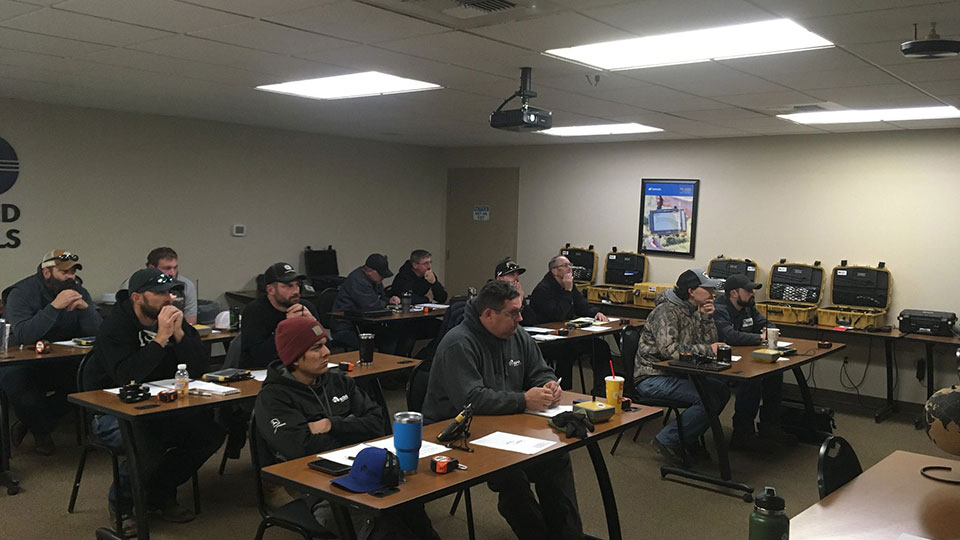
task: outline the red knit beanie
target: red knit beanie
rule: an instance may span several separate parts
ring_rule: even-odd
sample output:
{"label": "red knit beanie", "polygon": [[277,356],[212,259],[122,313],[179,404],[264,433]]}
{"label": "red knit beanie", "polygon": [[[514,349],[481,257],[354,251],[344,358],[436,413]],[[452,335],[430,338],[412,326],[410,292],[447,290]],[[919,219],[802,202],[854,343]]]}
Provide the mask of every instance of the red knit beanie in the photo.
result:
{"label": "red knit beanie", "polygon": [[287,366],[300,359],[308,349],[325,337],[325,331],[318,321],[305,317],[296,317],[282,320],[277,327],[275,334],[275,342],[278,355],[283,364]]}

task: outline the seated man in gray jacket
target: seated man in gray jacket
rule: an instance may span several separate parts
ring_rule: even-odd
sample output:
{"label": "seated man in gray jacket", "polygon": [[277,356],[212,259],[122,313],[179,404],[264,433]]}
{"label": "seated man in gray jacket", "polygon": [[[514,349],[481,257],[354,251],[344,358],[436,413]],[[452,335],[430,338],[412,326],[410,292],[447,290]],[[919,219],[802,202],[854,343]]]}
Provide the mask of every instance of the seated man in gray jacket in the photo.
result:
{"label": "seated man in gray jacket", "polygon": [[[558,403],[561,395],[554,372],[546,365],[535,342],[524,330],[520,329],[522,300],[516,287],[508,282],[491,280],[480,291],[477,297],[466,304],[463,323],[449,331],[439,345],[432,366],[423,409],[424,421],[428,423],[453,418],[469,403],[476,415],[521,414],[527,409],[542,411]],[[570,459],[566,453],[555,457],[545,458],[521,470],[511,470],[491,478],[487,485],[499,495],[498,508],[519,539],[583,539],[583,534]],[[540,502],[530,490],[530,482],[535,483]]]}

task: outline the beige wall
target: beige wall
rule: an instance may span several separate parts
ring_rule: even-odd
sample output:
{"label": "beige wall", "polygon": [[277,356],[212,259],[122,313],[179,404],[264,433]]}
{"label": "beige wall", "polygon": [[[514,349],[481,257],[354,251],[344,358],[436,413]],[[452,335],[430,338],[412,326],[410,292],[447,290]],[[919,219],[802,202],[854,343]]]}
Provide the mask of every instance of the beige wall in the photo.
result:
{"label": "beige wall", "polygon": [[[764,282],[772,264],[782,257],[801,262],[821,261],[828,270],[846,258],[853,265],[886,262],[895,282],[889,324],[896,324],[896,314],[905,307],[960,311],[960,287],[952,284],[952,276],[960,266],[960,171],[960,130],[922,131],[604,144],[589,144],[486,149],[460,149],[445,151],[447,167],[521,167],[519,241],[519,261],[529,268],[526,287],[530,290],[546,269],[546,262],[566,241],[581,246],[593,244],[602,257],[614,244],[621,250],[636,250],[641,178],[701,178],[701,199],[695,260],[650,256],[648,280],[672,282],[681,271],[692,266],[706,267],[710,259],[721,253],[731,257],[749,257],[758,262]],[[919,346],[899,345],[900,380],[898,398],[920,402],[926,394],[913,376],[913,362],[923,354]],[[875,340],[870,371],[860,392],[883,395],[883,344]],[[818,365],[816,381],[822,387],[840,389],[839,360]],[[940,348],[938,386],[958,382],[950,348]],[[863,339],[849,350],[851,376],[858,382],[869,355]]]}
{"label": "beige wall", "polygon": [[[18,151],[22,169],[15,187],[0,196],[0,202],[17,204],[23,215],[13,227],[21,230],[22,245],[16,249],[0,249],[0,284],[7,285],[34,271],[44,252],[58,246],[82,255],[84,283],[96,299],[115,290],[121,281],[142,265],[149,249],[168,244],[179,252],[182,274],[199,281],[201,298],[222,298],[223,291],[253,288],[253,277],[278,259],[298,265],[304,245],[320,248],[332,243],[338,251],[341,273],[345,275],[373,251],[384,252],[395,271],[415,247],[444,253],[445,171],[436,150],[408,145],[388,144],[203,121],[0,100],[0,135]],[[249,234],[241,239],[229,235],[232,223],[246,224]],[[442,277],[442,256],[435,262]]]}

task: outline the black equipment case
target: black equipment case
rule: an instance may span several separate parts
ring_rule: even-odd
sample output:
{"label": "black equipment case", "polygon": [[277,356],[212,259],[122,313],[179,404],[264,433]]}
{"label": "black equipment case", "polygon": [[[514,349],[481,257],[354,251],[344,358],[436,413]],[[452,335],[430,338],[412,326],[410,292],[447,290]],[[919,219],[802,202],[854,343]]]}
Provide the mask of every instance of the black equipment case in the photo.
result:
{"label": "black equipment case", "polygon": [[634,284],[645,280],[647,268],[645,255],[634,252],[618,252],[615,245],[608,254],[605,261],[604,280],[605,285],[592,285],[587,288],[587,299],[592,302],[608,301],[614,303],[621,304],[632,303]]}
{"label": "black equipment case", "polygon": [[749,280],[756,282],[757,266],[751,259],[743,259],[725,258],[722,253],[715,258],[710,261],[707,271],[708,276],[715,279],[725,279],[734,274],[743,274],[747,276]]}
{"label": "black equipment case", "polygon": [[901,311],[898,317],[899,323],[899,331],[906,333],[911,333],[950,337],[954,335],[954,327],[957,321],[957,317],[956,313],[925,310],[906,309]]}
{"label": "black equipment case", "polygon": [[887,313],[891,298],[891,277],[882,260],[876,267],[848,265],[845,259],[832,271],[831,292],[831,306],[818,309],[818,324],[830,326],[845,326],[859,329],[884,327]]}
{"label": "black equipment case", "polygon": [[807,324],[815,324],[817,311],[822,295],[825,273],[818,260],[813,265],[789,263],[782,259],[771,268],[767,286],[768,301],[756,302],[756,308],[769,320],[775,322]]}
{"label": "black equipment case", "polygon": [[802,402],[783,399],[780,410],[781,416],[780,420],[782,429],[797,436],[801,442],[820,445],[828,436],[832,435],[836,425],[833,408],[814,406],[812,414],[807,412]]}
{"label": "black equipment case", "polygon": [[318,250],[313,250],[310,246],[306,246],[304,250],[304,265],[307,277],[313,286],[315,290],[319,292],[331,287],[339,287],[346,278],[339,275],[337,252],[330,244],[326,249]]}

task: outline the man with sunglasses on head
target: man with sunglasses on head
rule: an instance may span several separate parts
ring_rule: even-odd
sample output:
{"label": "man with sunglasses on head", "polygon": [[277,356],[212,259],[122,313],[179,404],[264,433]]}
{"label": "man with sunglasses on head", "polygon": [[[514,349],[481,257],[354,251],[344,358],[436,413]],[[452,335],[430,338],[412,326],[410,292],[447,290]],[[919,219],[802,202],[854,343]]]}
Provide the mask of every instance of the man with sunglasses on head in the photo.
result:
{"label": "man with sunglasses on head", "polygon": [[[538,323],[566,321],[581,317],[592,317],[599,321],[608,321],[607,317],[596,308],[592,306],[574,285],[572,265],[566,257],[558,255],[551,258],[548,264],[548,271],[532,292],[530,304],[537,318]],[[564,389],[570,389],[573,383],[572,370],[573,364],[580,355],[590,355],[593,369],[593,392],[596,396],[605,394],[604,379],[609,373],[610,348],[602,338],[594,338],[563,343],[547,344],[542,349],[545,357],[552,362],[564,382]]]}
{"label": "man with sunglasses on head", "polygon": [[[443,338],[434,357],[423,407],[424,422],[429,423],[453,418],[469,403],[475,415],[521,414],[526,410],[543,411],[559,403],[561,391],[553,370],[545,363],[535,342],[519,325],[523,321],[521,296],[514,285],[500,280],[493,280],[484,285],[476,298],[468,301],[464,309],[464,320]],[[562,540],[584,538],[569,455],[565,454],[546,458],[521,469],[514,469],[493,475],[487,485],[499,495],[498,509],[520,540],[548,538]],[[535,498],[530,488],[532,482],[540,499]]]}
{"label": "man with sunglasses on head", "polygon": [[306,278],[295,270],[292,265],[284,262],[277,262],[270,266],[264,273],[265,290],[266,294],[249,303],[243,310],[240,339],[242,351],[241,360],[241,367],[255,369],[264,368],[278,358],[275,340],[275,334],[278,324],[286,319],[301,317],[316,321],[318,315],[314,304],[300,297],[300,283]]}
{"label": "man with sunglasses on head", "polygon": [[[197,324],[198,300],[196,285],[189,279],[179,273],[179,264],[177,252],[169,247],[159,247],[150,251],[147,256],[146,268],[156,268],[183,284],[183,290],[174,301],[174,305],[184,313],[185,320],[190,324]],[[120,289],[127,289],[128,285],[125,280]]]}
{"label": "man with sunglasses on head", "polygon": [[[83,371],[83,391],[174,378],[178,364],[185,364],[191,378],[199,378],[208,369],[210,358],[196,330],[184,320],[183,312],[172,304],[183,285],[154,267],[137,270],[129,279],[129,289],[118,291],[115,310],[101,327],[92,354]],[[137,422],[134,426],[138,462],[148,509],[166,521],[180,523],[194,520],[194,512],[178,504],[176,497],[177,487],[186,482],[221,445],[224,438],[223,430],[214,420],[210,410],[185,410],[173,415],[163,415]],[[127,467],[125,462],[120,469],[119,482],[109,489],[110,514],[120,513],[125,534],[135,533],[136,523],[132,512],[133,502]],[[124,448],[117,418],[103,414],[93,418],[93,431],[101,441],[114,448]]]}
{"label": "man with sunglasses on head", "polygon": [[[24,279],[2,291],[5,319],[11,326],[10,338],[13,345],[33,346],[38,340],[59,341],[96,334],[102,321],[88,292],[81,285],[77,273],[82,267],[76,254],[63,250],[52,250],[44,256],[35,274]],[[68,371],[24,365],[0,369],[0,388],[6,393],[19,421],[12,428],[11,441],[18,447],[29,430],[34,434],[36,452],[42,455],[50,455],[56,451],[51,435],[57,418],[66,408],[65,395],[74,389],[74,375]],[[54,393],[50,399],[44,395],[52,389]]]}

